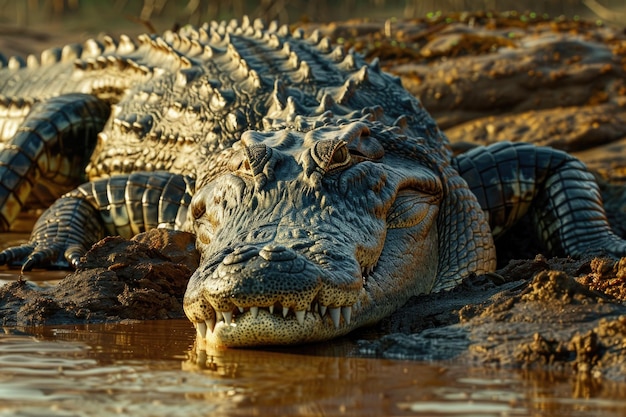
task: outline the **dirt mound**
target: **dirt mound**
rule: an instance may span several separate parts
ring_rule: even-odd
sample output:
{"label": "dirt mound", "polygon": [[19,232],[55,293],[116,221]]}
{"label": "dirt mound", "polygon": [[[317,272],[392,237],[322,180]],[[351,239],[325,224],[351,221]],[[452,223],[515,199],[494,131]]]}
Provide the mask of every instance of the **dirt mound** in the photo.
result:
{"label": "dirt mound", "polygon": [[[612,294],[622,295],[626,285],[622,277],[626,258],[616,262],[601,258],[575,261],[570,259],[537,257],[534,261],[513,261],[493,277],[471,277],[460,287],[451,293],[417,297],[381,324],[378,332],[384,333],[402,331],[384,336],[378,340],[361,342],[361,353],[383,357],[427,360],[444,359],[484,365],[561,370],[571,370],[585,377],[601,377],[626,381],[626,308],[623,299],[613,297]],[[575,271],[588,271],[575,280],[571,274]]]}
{"label": "dirt mound", "polygon": [[21,279],[0,288],[0,315],[3,325],[19,325],[88,323],[132,319],[156,319],[184,317],[182,299],[189,278],[198,265],[199,257],[195,249],[195,237],[188,233],[158,229],[137,236],[129,241],[120,237],[108,237],[93,246],[83,259],[80,268],[75,272],[70,274],[57,285],[41,287]]}

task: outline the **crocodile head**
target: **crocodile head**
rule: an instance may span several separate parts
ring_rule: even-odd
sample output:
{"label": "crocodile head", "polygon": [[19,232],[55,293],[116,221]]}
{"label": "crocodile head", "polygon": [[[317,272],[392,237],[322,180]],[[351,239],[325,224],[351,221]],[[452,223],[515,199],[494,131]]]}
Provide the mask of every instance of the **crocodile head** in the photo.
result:
{"label": "crocodile head", "polygon": [[190,280],[184,300],[186,314],[209,344],[227,346],[292,344],[329,339],[346,333],[358,327],[376,322],[397,309],[411,296],[431,290],[438,268],[438,236],[436,222],[443,190],[440,178],[434,171],[410,157],[387,147],[394,131],[378,124],[361,120],[353,122],[333,123],[304,132],[294,129],[266,132],[250,131],[242,136],[228,165],[230,171],[197,190],[189,210],[201,257],[200,266]]}

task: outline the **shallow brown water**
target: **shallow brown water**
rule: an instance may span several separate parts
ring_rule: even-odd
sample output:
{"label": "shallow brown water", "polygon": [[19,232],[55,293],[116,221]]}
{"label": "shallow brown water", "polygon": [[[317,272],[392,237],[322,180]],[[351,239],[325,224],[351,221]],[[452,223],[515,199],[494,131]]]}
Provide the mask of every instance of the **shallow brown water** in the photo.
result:
{"label": "shallow brown water", "polygon": [[6,334],[0,335],[0,416],[102,416],[109,415],[150,416],[217,416],[292,415],[315,416],[337,415],[376,416],[432,415],[453,416],[626,416],[625,386],[608,382],[594,384],[559,375],[465,367],[461,364],[407,362],[353,357],[355,346],[349,339],[325,344],[277,350],[219,350],[211,352],[196,352],[194,346],[195,332],[187,320],[172,320],[121,324],[41,327],[25,329],[5,329]]}

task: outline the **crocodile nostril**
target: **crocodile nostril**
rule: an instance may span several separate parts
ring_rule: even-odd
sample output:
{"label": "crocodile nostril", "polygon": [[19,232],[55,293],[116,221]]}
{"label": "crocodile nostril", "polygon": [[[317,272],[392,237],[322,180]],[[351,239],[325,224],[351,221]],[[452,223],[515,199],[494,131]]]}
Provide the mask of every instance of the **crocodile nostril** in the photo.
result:
{"label": "crocodile nostril", "polygon": [[259,253],[261,257],[269,261],[287,261],[295,259],[297,255],[294,251],[281,245],[265,245]]}
{"label": "crocodile nostril", "polygon": [[258,255],[259,254],[258,247],[250,245],[236,248],[233,252],[224,257],[221,264],[228,265],[244,262]]}

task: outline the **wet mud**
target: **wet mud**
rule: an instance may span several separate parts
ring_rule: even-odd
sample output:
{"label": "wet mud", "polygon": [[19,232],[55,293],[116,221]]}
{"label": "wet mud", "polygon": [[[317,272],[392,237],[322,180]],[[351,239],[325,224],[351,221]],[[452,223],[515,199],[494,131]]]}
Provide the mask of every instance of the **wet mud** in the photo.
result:
{"label": "wet mud", "polygon": [[364,355],[400,359],[461,361],[468,364],[528,369],[548,369],[556,371],[571,371],[584,378],[604,378],[626,382],[626,279],[626,258],[617,261],[606,258],[592,258],[580,260],[565,258],[547,259],[539,254],[535,259],[513,261],[492,275],[470,277],[451,292],[414,297],[400,310],[379,324],[376,332],[385,336],[360,341],[360,352]]}
{"label": "wet mud", "polygon": [[[503,140],[531,142],[556,147],[576,154],[596,173],[602,187],[609,219],[617,233],[626,236],[626,190],[623,186],[626,174],[626,32],[594,23],[561,19],[553,20],[530,15],[473,13],[409,21],[354,21],[304,27],[307,32],[317,29],[335,41],[360,50],[370,58],[379,58],[384,69],[400,76],[405,86],[420,98],[450,137],[454,151]],[[583,259],[549,258],[537,254],[541,249],[523,224],[498,241],[499,269],[491,275],[469,277],[453,291],[415,297],[403,308],[373,328],[348,336],[360,340],[359,355],[393,358],[459,361],[474,365],[569,370],[584,378],[626,379],[626,259],[590,258]],[[183,317],[182,300],[187,280],[199,262],[192,235],[158,230],[127,240],[115,236],[99,242],[85,257],[82,266],[55,286],[41,286],[21,279],[0,288],[0,320],[4,326],[64,323],[89,323]]]}
{"label": "wet mud", "polygon": [[82,260],[81,267],[53,286],[43,286],[21,279],[0,287],[0,322],[4,326],[26,326],[48,324],[94,323],[128,320],[183,318],[182,300],[188,280],[199,263],[199,255],[195,248],[195,237],[188,233],[156,229],[127,240],[120,237],[108,237],[94,245]]}

